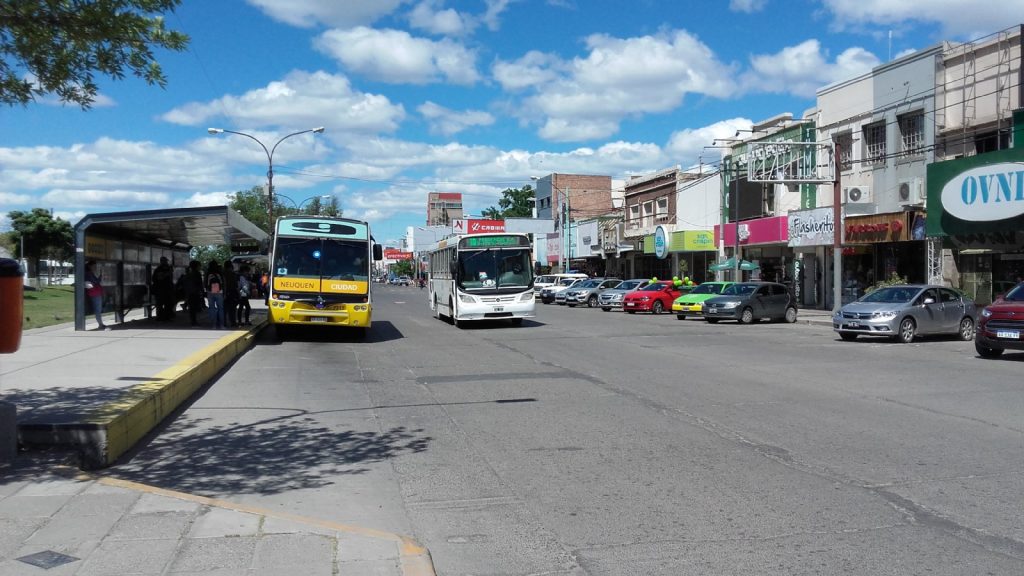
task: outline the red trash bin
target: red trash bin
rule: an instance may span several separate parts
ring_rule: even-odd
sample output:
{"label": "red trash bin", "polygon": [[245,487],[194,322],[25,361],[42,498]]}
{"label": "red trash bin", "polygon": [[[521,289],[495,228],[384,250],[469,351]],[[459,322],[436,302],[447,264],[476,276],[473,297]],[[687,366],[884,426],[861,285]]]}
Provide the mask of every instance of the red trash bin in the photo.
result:
{"label": "red trash bin", "polygon": [[0,258],[0,304],[0,347],[0,353],[13,353],[19,349],[22,331],[23,309],[23,276],[20,264],[15,260],[7,258]]}

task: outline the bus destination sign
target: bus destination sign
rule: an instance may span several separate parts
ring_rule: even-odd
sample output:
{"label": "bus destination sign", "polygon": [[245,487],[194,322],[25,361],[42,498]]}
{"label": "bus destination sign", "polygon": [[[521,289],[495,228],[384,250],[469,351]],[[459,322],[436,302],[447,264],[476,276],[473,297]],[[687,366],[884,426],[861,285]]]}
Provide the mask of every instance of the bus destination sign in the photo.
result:
{"label": "bus destination sign", "polygon": [[480,248],[529,246],[529,239],[523,236],[513,235],[496,235],[492,236],[470,236],[462,239],[461,244],[461,248]]}

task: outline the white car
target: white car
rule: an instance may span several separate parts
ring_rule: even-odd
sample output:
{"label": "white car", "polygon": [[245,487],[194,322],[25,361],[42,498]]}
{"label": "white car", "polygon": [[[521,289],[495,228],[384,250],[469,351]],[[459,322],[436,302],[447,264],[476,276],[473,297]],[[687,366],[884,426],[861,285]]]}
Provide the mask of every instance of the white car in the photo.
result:
{"label": "white car", "polygon": [[588,275],[580,273],[569,273],[565,274],[549,274],[536,277],[534,281],[534,289],[536,297],[540,297],[543,289],[552,286],[559,284],[564,279],[586,279]]}
{"label": "white car", "polygon": [[543,289],[540,296],[541,300],[544,304],[550,304],[556,302],[556,295],[569,288],[577,285],[585,281],[585,278],[579,278],[575,279],[571,278],[562,278],[558,283],[547,287]]}

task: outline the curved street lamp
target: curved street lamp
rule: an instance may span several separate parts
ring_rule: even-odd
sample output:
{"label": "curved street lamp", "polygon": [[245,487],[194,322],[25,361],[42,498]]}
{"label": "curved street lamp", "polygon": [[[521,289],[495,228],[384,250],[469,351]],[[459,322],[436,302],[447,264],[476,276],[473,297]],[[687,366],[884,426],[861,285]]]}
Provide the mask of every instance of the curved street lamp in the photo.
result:
{"label": "curved street lamp", "polygon": [[268,183],[268,187],[267,191],[268,197],[268,225],[272,236],[275,228],[273,218],[273,187],[272,183],[273,177],[273,156],[278,145],[285,140],[293,136],[308,133],[322,133],[326,129],[321,125],[320,127],[293,132],[281,138],[269,149],[258,139],[250,134],[219,128],[207,128],[209,134],[214,135],[225,133],[233,134],[247,137],[259,144],[266,154],[268,162],[268,169],[267,173]]}

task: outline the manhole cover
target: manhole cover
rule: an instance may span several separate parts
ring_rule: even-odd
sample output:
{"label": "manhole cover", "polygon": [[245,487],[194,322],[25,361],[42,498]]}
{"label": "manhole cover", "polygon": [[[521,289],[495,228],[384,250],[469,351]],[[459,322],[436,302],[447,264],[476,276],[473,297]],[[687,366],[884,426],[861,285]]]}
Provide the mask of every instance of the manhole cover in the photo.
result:
{"label": "manhole cover", "polygon": [[72,562],[80,560],[78,558],[48,550],[18,558],[16,559],[21,562],[45,569],[51,569]]}

